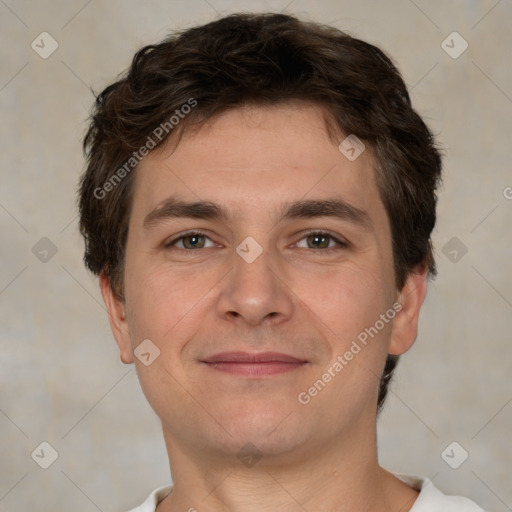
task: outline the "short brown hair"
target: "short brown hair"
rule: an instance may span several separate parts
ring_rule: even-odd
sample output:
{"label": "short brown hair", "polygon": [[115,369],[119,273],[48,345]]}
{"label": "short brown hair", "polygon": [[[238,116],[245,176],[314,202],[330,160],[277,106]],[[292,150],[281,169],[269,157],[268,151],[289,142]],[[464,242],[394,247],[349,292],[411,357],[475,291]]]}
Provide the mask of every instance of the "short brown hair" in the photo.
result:
{"label": "short brown hair", "polygon": [[[376,160],[376,182],[390,221],[396,284],[398,289],[402,288],[409,273],[419,265],[427,266],[431,277],[436,273],[430,236],[436,221],[436,189],[441,175],[441,156],[434,143],[432,133],[412,107],[407,89],[398,71],[388,56],[376,46],[350,36],[333,27],[300,20],[290,15],[267,13],[263,14],[233,14],[204,25],[185,30],[170,36],[158,44],[145,46],[135,54],[130,68],[114,83],[105,88],[97,97],[83,145],[87,167],[81,179],[79,193],[80,230],[85,240],[84,264],[96,274],[104,273],[109,277],[112,289],[118,298],[124,299],[123,284],[124,259],[133,188],[133,173],[126,164],[152,139],[152,148],[162,145],[174,132],[178,138],[189,128],[200,125],[217,114],[245,105],[271,105],[297,99],[315,103],[327,109],[340,133],[355,135],[371,148]],[[379,387],[378,412],[382,407],[398,357],[389,354]],[[177,125],[155,141],[155,128],[169,122],[193,98],[195,106]]]}

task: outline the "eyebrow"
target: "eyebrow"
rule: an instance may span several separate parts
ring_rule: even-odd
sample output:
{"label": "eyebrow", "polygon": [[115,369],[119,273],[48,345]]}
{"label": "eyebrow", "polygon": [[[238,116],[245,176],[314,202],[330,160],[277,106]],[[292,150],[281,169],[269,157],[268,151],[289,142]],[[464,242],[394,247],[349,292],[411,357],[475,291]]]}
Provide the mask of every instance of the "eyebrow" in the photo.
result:
{"label": "eyebrow", "polygon": [[[368,213],[338,198],[316,200],[313,199],[284,203],[276,220],[277,223],[287,220],[301,218],[332,217],[353,223],[369,231],[374,228]],[[233,217],[222,205],[207,201],[188,202],[179,200],[175,198],[170,198],[146,215],[143,224],[145,228],[151,227],[167,219],[174,218],[188,218],[220,221],[226,223]]]}

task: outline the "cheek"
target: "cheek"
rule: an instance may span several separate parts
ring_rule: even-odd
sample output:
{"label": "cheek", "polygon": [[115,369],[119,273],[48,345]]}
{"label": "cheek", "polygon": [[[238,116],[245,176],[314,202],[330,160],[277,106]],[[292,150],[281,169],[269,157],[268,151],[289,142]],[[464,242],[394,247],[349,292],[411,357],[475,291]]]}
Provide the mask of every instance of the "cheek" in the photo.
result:
{"label": "cheek", "polygon": [[211,306],[207,292],[212,289],[215,281],[206,274],[172,272],[167,268],[145,265],[138,266],[135,260],[127,270],[130,277],[126,283],[127,315],[129,322],[131,342],[133,351],[144,340],[149,339],[158,348],[159,356],[147,367],[135,357],[134,359],[141,388],[149,403],[159,417],[178,415],[183,407],[195,408],[194,402],[180,384],[187,381],[187,368],[183,366],[182,353],[189,339],[193,339],[201,325],[201,320]]}
{"label": "cheek", "polygon": [[[193,320],[202,312],[209,300],[208,290],[213,290],[219,278],[208,272],[197,272],[182,269],[178,271],[169,269],[167,265],[149,265],[145,262],[135,260],[127,263],[126,298],[131,321],[130,326],[133,344],[137,345],[142,339],[148,338],[152,340],[163,350],[177,351],[180,347],[180,340],[187,340],[198,327],[199,323]],[[173,343],[169,344],[170,339]]]}
{"label": "cheek", "polygon": [[363,329],[374,324],[381,314],[391,307],[392,295],[388,290],[386,280],[374,267],[351,264],[346,266],[341,270],[301,276],[294,287],[294,292],[304,303],[307,307],[326,327],[331,336],[335,336],[343,343],[357,335]]}
{"label": "cheek", "polygon": [[[350,410],[351,404],[356,408],[358,401],[364,401],[376,393],[388,347],[394,313],[392,309],[392,295],[386,287],[388,280],[386,276],[378,272],[375,266],[361,266],[351,265],[336,274],[330,274],[329,279],[316,278],[316,287],[302,279],[302,286],[297,292],[307,307],[306,310],[314,313],[316,326],[326,338],[329,361],[322,365],[322,372],[327,372],[329,368],[335,376],[332,380],[333,384],[328,392],[324,394],[324,399],[328,401],[332,399],[346,404]],[[385,321],[380,318],[388,313]]]}
{"label": "cheek", "polygon": [[[297,293],[307,307],[305,309],[314,313],[316,327],[325,335],[329,352],[329,361],[321,365],[321,373],[315,377],[328,383],[325,391],[321,391],[322,398],[317,400],[317,405],[320,409],[327,403],[342,404],[339,410],[332,409],[326,414],[333,423],[339,421],[339,414],[352,410],[355,415],[361,408],[361,403],[368,403],[373,408],[373,403],[369,398],[376,399],[378,384],[385,360],[394,316],[392,295],[386,287],[388,281],[387,277],[375,271],[376,267],[358,267],[354,265],[349,267],[325,280],[317,279],[316,286],[308,285],[305,280]],[[315,388],[315,378],[309,384]],[[316,393],[316,389],[308,388],[311,392]]]}

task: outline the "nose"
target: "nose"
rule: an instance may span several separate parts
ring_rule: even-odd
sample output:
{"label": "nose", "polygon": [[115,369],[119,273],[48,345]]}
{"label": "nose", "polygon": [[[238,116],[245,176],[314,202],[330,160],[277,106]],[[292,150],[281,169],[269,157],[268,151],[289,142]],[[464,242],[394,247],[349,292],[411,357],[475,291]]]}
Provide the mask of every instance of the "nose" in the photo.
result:
{"label": "nose", "polygon": [[278,260],[277,256],[267,249],[260,242],[259,246],[264,250],[253,260],[250,253],[255,250],[254,245],[240,245],[238,249],[240,253],[233,251],[232,260],[232,269],[223,281],[217,304],[219,315],[226,320],[242,322],[252,326],[261,325],[276,325],[291,318],[294,306],[293,295],[285,267],[283,262]]}

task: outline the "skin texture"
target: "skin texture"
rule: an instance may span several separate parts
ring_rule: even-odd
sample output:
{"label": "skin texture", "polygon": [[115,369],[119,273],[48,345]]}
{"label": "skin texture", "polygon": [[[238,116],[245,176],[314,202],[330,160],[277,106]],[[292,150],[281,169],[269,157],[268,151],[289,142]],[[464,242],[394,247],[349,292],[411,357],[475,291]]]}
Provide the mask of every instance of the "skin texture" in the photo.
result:
{"label": "skin texture", "polygon": [[[416,337],[419,312],[426,293],[426,269],[420,268],[409,276],[403,290],[396,290],[389,222],[374,179],[374,164],[369,147],[355,161],[349,161],[327,135],[323,111],[320,106],[297,102],[268,107],[242,107],[213,118],[197,132],[185,134],[177,147],[169,145],[148,155],[137,168],[125,263],[125,302],[115,299],[106,276],[100,276],[100,285],[123,363],[135,363],[143,392],[162,423],[175,490],[158,505],[158,512],[197,511],[374,511],[408,512],[418,494],[378,465],[376,443],[376,409],[379,379],[388,353],[402,354],[412,346]],[[216,353],[230,350],[282,352],[309,361],[291,372],[258,378],[226,374],[199,362]],[[333,217],[300,218],[276,222],[283,203],[307,199],[328,199],[336,197],[367,213],[372,227]],[[298,401],[298,393],[308,390],[349,347],[357,335],[374,324],[397,301],[402,308],[306,406]],[[210,219],[168,218],[144,227],[144,217],[172,196],[185,201],[211,201],[224,206],[232,217],[225,222]],[[160,355],[147,367],[134,357],[133,350],[147,338],[160,349]],[[249,264],[235,250],[250,235],[264,251]],[[236,453],[250,441],[262,457],[251,467],[242,464]],[[328,230],[347,245],[339,246],[332,238],[320,239],[319,249],[308,230]],[[184,239],[167,248],[163,246],[188,230],[205,231],[206,238]]]}

